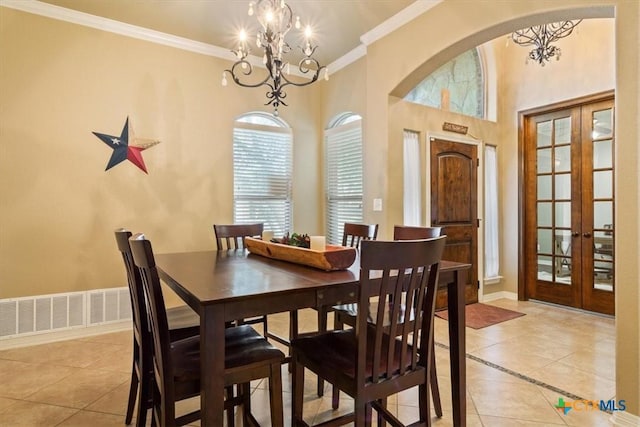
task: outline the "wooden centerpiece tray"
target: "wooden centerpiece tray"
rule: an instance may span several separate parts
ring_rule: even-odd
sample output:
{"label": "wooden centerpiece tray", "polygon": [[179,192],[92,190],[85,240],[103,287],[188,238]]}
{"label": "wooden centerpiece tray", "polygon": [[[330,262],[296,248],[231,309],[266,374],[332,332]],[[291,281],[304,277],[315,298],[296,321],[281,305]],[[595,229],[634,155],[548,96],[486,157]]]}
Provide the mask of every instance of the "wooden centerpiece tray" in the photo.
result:
{"label": "wooden centerpiece tray", "polygon": [[325,251],[318,251],[300,247],[265,241],[255,238],[245,237],[245,247],[252,253],[266,257],[304,265],[327,271],[348,269],[354,263],[356,256],[356,249],[351,247],[338,246],[332,245],[326,245]]}

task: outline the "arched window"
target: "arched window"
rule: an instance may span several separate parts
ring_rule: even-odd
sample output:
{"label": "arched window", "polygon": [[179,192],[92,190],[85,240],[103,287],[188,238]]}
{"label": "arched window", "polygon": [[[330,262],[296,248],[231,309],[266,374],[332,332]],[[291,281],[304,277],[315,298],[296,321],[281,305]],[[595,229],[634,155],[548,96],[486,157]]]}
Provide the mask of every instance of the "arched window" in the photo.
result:
{"label": "arched window", "polygon": [[428,76],[406,95],[405,100],[470,116],[481,118],[485,118],[485,89],[483,69],[477,47],[462,54],[445,64]]}
{"label": "arched window", "polygon": [[239,116],[234,123],[233,140],[234,194],[234,223],[248,223],[263,222],[265,230],[273,231],[276,236],[281,236],[292,230],[292,131],[286,122],[268,113],[254,112]]}
{"label": "arched window", "polygon": [[330,123],[325,132],[325,186],[326,208],[326,232],[328,242],[332,244],[341,244],[343,228],[345,222],[352,222],[361,223],[363,219],[363,154],[362,131],[362,117],[353,113],[344,113],[335,117]]}

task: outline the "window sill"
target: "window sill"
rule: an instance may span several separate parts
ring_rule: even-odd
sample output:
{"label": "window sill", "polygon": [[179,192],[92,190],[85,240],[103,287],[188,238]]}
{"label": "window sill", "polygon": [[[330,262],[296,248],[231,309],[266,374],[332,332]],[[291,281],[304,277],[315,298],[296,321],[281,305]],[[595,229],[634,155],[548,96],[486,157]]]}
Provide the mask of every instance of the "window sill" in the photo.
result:
{"label": "window sill", "polygon": [[496,276],[492,277],[484,278],[484,285],[491,285],[500,283],[503,278],[502,276]]}

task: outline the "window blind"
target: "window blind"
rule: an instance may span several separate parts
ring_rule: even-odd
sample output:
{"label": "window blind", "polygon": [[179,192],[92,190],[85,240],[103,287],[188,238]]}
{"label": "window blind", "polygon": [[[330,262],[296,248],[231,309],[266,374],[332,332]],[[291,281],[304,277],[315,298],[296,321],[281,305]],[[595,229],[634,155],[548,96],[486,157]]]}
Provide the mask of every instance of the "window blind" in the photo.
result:
{"label": "window blind", "polygon": [[340,244],[342,240],[343,227],[345,222],[361,223],[363,219],[363,211],[362,207],[363,193],[362,121],[358,120],[327,130],[325,136],[325,172],[326,212],[326,227],[327,241],[332,244]]}
{"label": "window blind", "polygon": [[234,224],[263,222],[265,230],[273,231],[275,236],[281,236],[292,230],[292,137],[290,129],[281,127],[236,122],[233,135],[234,193]]}
{"label": "window blind", "polygon": [[404,206],[403,212],[404,216],[404,225],[411,226],[420,226],[422,221],[421,218],[422,209],[421,200],[421,177],[420,150],[419,133],[412,131],[404,130],[403,168],[404,186],[403,190]]}
{"label": "window blind", "polygon": [[484,233],[485,245],[485,252],[484,256],[485,264],[485,278],[495,278],[499,276],[500,269],[499,260],[499,223],[498,219],[499,215],[498,198],[498,174],[497,151],[495,146],[485,145],[485,219],[484,223],[485,227]]}

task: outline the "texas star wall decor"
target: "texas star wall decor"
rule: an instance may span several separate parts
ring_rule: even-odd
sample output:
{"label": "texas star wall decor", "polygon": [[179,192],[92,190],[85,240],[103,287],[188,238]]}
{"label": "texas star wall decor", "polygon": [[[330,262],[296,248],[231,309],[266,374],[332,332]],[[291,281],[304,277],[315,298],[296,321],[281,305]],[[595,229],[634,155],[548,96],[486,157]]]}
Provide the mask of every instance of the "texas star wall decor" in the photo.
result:
{"label": "texas star wall decor", "polygon": [[151,139],[140,138],[136,138],[131,127],[129,125],[129,118],[127,117],[125,124],[120,136],[109,135],[96,132],[91,132],[111,148],[114,149],[105,170],[106,171],[127,159],[147,174],[148,173],[142,156],[142,151],[155,145],[160,143],[160,141]]}

